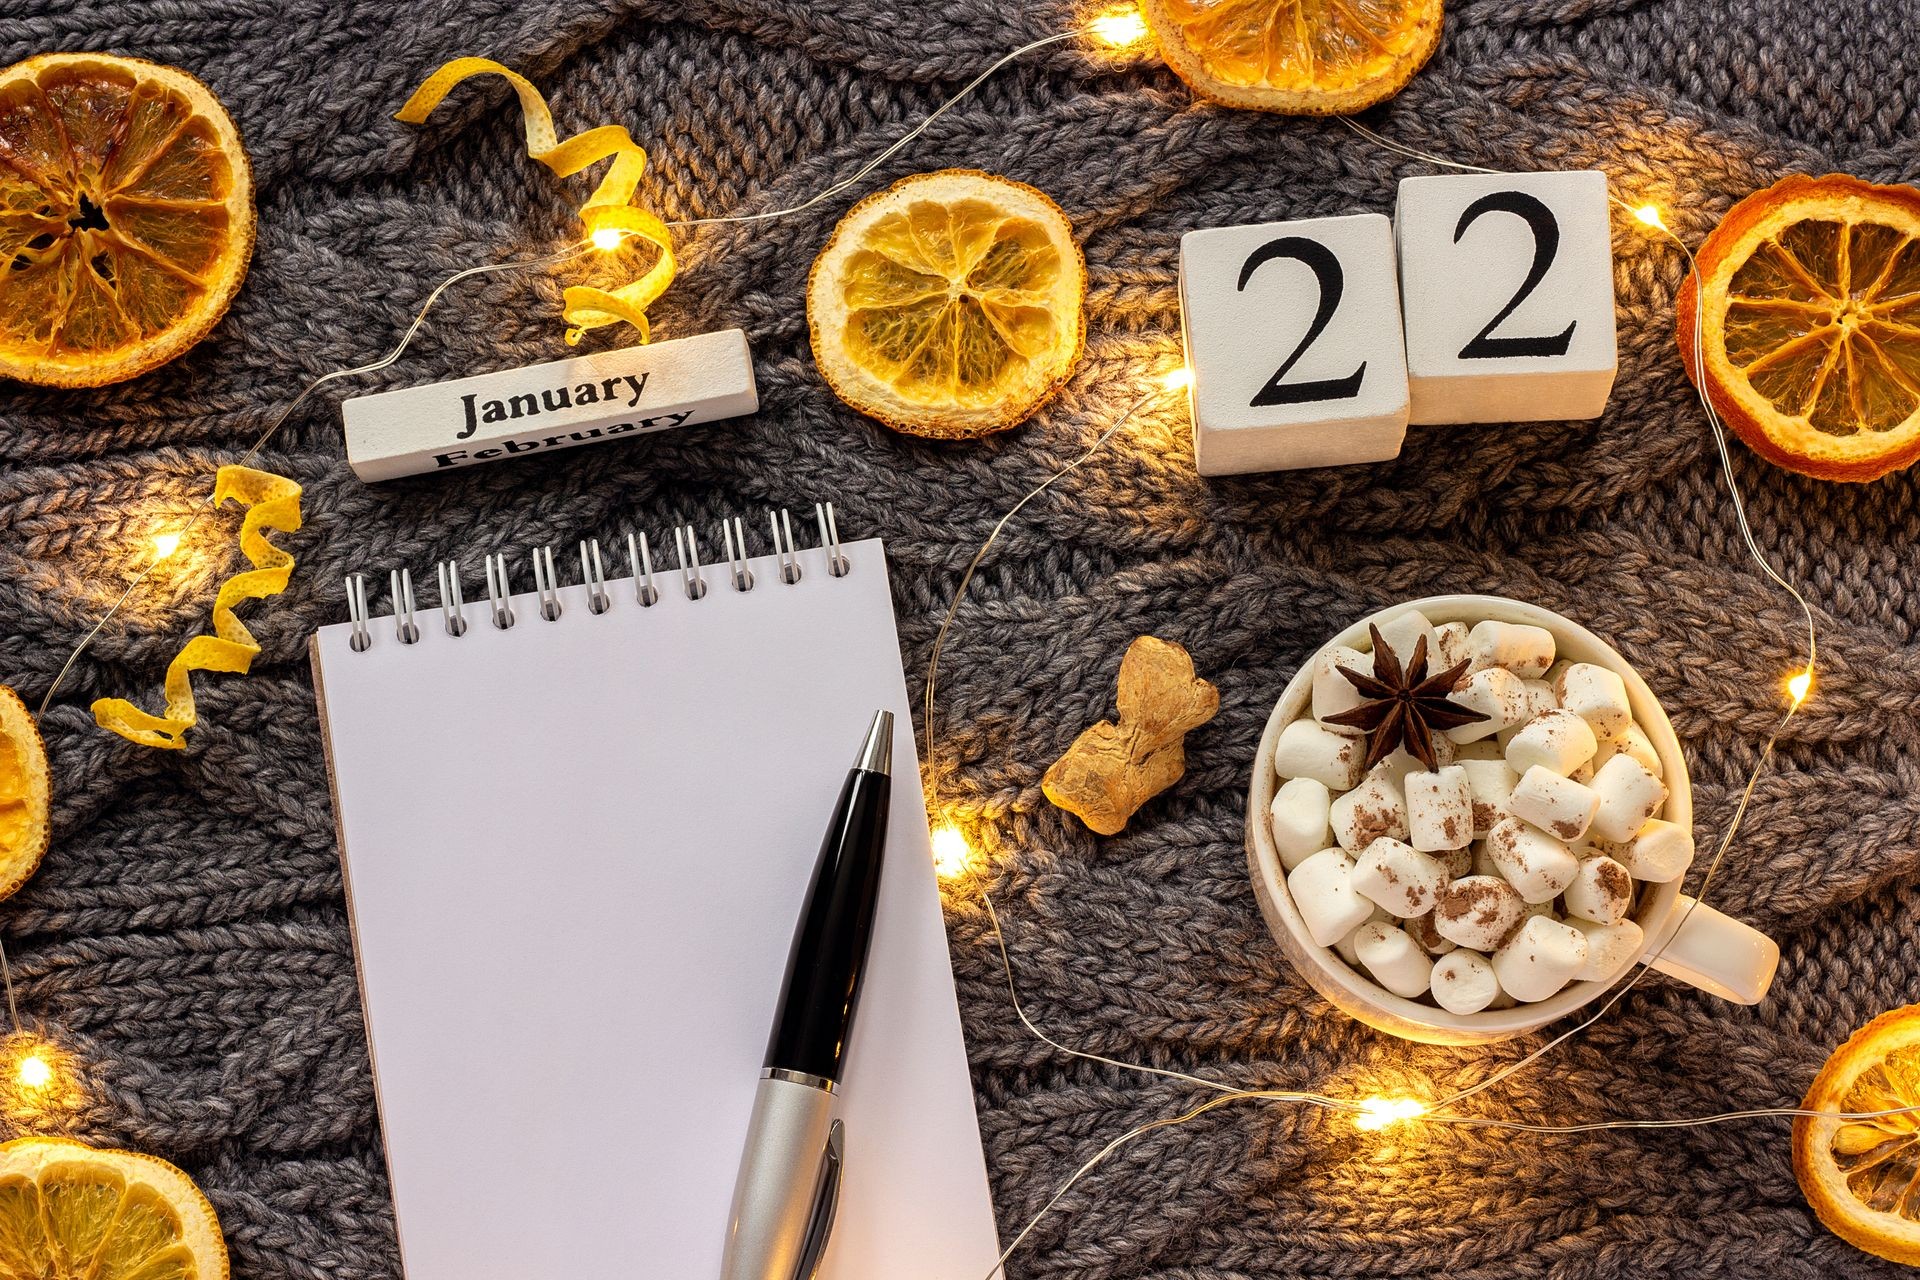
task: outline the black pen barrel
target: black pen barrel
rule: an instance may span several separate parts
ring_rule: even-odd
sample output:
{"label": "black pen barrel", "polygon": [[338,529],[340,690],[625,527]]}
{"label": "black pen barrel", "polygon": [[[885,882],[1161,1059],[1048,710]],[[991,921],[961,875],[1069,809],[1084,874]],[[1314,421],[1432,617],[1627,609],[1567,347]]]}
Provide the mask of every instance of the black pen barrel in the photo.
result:
{"label": "black pen barrel", "polygon": [[795,932],[764,1066],[838,1083],[861,986],[879,891],[892,781],[886,773],[857,768],[848,774],[816,862],[802,915]]}

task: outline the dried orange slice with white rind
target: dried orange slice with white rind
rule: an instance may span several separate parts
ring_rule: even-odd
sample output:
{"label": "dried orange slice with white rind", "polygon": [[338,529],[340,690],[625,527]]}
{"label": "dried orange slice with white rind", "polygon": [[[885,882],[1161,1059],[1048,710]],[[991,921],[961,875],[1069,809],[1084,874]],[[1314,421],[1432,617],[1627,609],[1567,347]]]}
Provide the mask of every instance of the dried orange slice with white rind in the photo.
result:
{"label": "dried orange slice with white rind", "polygon": [[1142,0],[1141,10],[1165,60],[1200,96],[1229,106],[1292,114],[1328,115],[1355,112],[1387,99],[1407,84],[1437,47],[1443,20],[1443,0]]}
{"label": "dried orange slice with white rind", "polygon": [[[1729,211],[1695,254],[1699,270],[1686,281],[1676,303],[1678,338],[1687,374],[1704,383],[1709,398],[1728,426],[1759,454],[1780,466],[1827,480],[1868,481],[1920,460],[1920,189],[1866,183],[1845,174],[1791,176],[1741,201]],[[1695,348],[1696,299],[1700,299],[1699,350]]]}
{"label": "dried orange slice with white rind", "polygon": [[975,171],[954,169],[910,177],[858,203],[840,222],[811,269],[807,307],[814,358],[831,388],[847,404],[900,431],[938,438],[968,438],[1006,429],[1026,419],[1066,382],[1084,343],[1085,265],[1068,218],[1050,198],[1031,186]]}
{"label": "dried orange slice with white rind", "polygon": [[12,894],[32,876],[45,854],[49,837],[50,772],[41,736],[25,705],[12,690],[0,685],[0,899]]}
{"label": "dried orange slice with white rind", "polygon": [[[1920,1111],[1868,1120],[1801,1117],[1795,1121],[1792,1144],[1794,1173],[1812,1209],[1828,1229],[1858,1248],[1896,1262],[1920,1266]],[[1849,1113],[1884,1111],[1920,1104],[1920,1004],[1885,1012],[1854,1033],[1827,1061],[1809,1089],[1802,1106],[1808,1110]]]}
{"label": "dried orange slice with white rind", "polygon": [[166,1161],[140,1153],[99,1149],[66,1139],[31,1137],[0,1144],[0,1276],[56,1280],[228,1280],[229,1259],[214,1209],[188,1175]]}
{"label": "dried orange slice with white rind", "polygon": [[172,359],[204,337],[224,314],[246,273],[255,232],[252,177],[239,134],[224,107],[198,79],[183,71],[133,58],[77,53],[40,55],[0,71],[0,375],[47,385],[85,388],[128,379]]}

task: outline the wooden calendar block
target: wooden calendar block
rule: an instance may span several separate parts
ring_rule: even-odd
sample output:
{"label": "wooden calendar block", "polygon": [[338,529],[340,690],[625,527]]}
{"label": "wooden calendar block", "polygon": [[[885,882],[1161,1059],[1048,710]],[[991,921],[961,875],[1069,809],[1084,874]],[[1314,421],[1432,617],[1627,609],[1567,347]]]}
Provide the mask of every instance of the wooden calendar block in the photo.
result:
{"label": "wooden calendar block", "polygon": [[348,460],[358,477],[369,482],[447,470],[755,413],[758,403],[750,351],[743,330],[729,329],[649,344],[617,348],[558,361],[350,398],[341,404]]}
{"label": "wooden calendar block", "polygon": [[1377,461],[1397,457],[1405,434],[1409,405],[1391,224],[1382,214],[1361,215],[1193,231],[1181,238],[1180,288],[1197,468],[1205,476]]}
{"label": "wooden calendar block", "polygon": [[1399,184],[1395,221],[1413,424],[1587,419],[1603,412],[1615,377],[1617,358],[1608,188],[1604,172],[1578,172],[1414,177]]}

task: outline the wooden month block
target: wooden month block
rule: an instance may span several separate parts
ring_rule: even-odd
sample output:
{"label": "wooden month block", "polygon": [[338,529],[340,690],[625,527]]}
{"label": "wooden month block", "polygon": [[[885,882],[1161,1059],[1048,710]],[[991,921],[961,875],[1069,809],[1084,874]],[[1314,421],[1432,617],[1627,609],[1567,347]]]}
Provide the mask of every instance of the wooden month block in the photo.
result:
{"label": "wooden month block", "polygon": [[759,401],[745,333],[730,329],[347,399],[342,405],[348,460],[356,474],[365,482],[446,470],[754,413]]}
{"label": "wooden month block", "polygon": [[1616,374],[1617,358],[1610,213],[1606,175],[1598,170],[1500,175],[1453,175],[1407,178],[1399,184],[1395,219],[1413,424],[1588,419],[1603,413]]}
{"label": "wooden month block", "polygon": [[1405,434],[1409,405],[1391,223],[1379,213],[1202,230],[1187,233],[1181,241],[1180,292],[1197,468],[1208,476],[1376,461],[1397,457]]}

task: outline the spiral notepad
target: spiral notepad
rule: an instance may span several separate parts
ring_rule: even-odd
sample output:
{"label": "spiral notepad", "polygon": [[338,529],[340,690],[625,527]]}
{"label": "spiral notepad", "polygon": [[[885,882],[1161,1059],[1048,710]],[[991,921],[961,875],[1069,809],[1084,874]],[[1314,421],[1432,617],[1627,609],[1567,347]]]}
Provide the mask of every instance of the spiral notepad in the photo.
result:
{"label": "spiral notepad", "polygon": [[[320,630],[312,645],[391,1186],[407,1280],[525,1280],[529,1277],[715,1276],[734,1179],[793,925],[828,816],[865,724],[880,707],[911,723],[880,542],[840,543],[824,518],[819,548],[797,549],[788,520],[774,519],[772,554],[749,555],[747,527],[730,520],[718,539],[683,526],[659,565],[645,540],[633,540],[633,577],[610,580],[602,547],[487,558],[484,576],[440,566],[441,604],[416,602],[410,574],[391,576],[392,614],[370,616],[364,578],[351,581],[352,621]],[[872,956],[844,1084],[845,1177],[824,1280],[979,1280],[998,1249],[910,733],[896,736],[894,805]]]}

